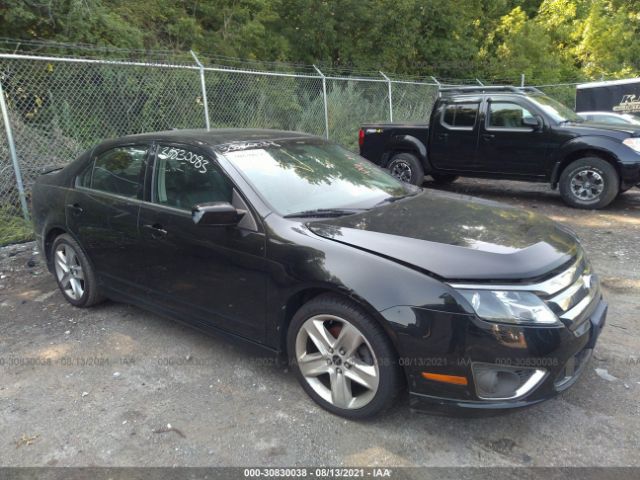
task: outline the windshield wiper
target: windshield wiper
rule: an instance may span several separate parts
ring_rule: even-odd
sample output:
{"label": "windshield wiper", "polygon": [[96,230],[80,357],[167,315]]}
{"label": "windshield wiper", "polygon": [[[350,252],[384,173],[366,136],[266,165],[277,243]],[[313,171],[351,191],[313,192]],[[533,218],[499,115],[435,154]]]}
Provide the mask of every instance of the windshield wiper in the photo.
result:
{"label": "windshield wiper", "polygon": [[297,212],[284,215],[284,218],[319,217],[337,217],[349,215],[359,213],[368,210],[363,208],[318,208],[320,209],[315,209]]}

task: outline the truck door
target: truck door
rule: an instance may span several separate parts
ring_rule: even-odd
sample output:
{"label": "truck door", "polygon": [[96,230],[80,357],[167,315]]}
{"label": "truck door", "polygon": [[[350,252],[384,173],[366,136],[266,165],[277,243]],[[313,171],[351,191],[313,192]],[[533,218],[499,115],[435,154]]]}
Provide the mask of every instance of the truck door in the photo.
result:
{"label": "truck door", "polygon": [[436,112],[434,112],[431,128],[431,140],[429,146],[429,159],[432,165],[438,170],[451,170],[459,172],[476,170],[476,154],[478,143],[479,109],[481,101],[480,96],[458,100],[442,100]]}
{"label": "truck door", "polygon": [[478,152],[478,161],[481,171],[500,174],[504,174],[515,177],[519,176],[528,177],[545,175],[547,165],[546,158],[550,140],[542,125],[542,119],[531,106],[527,106],[521,101],[496,97],[488,98],[485,117],[480,130],[480,144]]}

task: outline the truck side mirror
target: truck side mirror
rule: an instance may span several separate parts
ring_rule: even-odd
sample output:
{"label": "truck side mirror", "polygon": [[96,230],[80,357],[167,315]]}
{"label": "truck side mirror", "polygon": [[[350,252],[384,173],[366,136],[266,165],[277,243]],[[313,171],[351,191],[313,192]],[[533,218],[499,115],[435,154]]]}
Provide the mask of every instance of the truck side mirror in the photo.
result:
{"label": "truck side mirror", "polygon": [[537,115],[533,116],[522,117],[522,125],[526,127],[530,127],[534,129],[534,130],[538,130],[542,128],[543,124],[542,118]]}
{"label": "truck side mirror", "polygon": [[192,210],[192,219],[195,224],[199,226],[209,226],[213,227],[220,226],[236,226],[246,212],[235,208],[234,206],[227,202],[212,202],[195,205]]}

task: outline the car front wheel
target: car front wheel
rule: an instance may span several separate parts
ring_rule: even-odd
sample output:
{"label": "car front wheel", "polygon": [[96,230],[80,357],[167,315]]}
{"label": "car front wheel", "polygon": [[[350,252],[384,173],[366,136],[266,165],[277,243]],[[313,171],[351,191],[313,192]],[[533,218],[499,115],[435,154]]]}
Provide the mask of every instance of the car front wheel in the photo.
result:
{"label": "car front wheel", "polygon": [[56,281],[65,299],[74,306],[83,307],[88,307],[100,302],[103,298],[98,291],[97,283],[94,271],[88,259],[77,242],[69,234],[62,234],[55,239],[51,248],[51,260]]}
{"label": "car front wheel", "polygon": [[595,157],[586,157],[570,163],[563,171],[560,177],[559,185],[562,198],[569,205],[577,208],[588,209],[598,209],[603,208],[610,204],[619,193],[619,177],[614,167],[605,160]]}
{"label": "car front wheel", "polygon": [[287,345],[290,359],[300,384],[313,400],[328,411],[347,418],[358,419],[378,414],[392,405],[400,390],[402,375],[391,343],[382,328],[355,304],[338,296],[327,294],[315,298],[300,308],[292,320],[288,333]]}

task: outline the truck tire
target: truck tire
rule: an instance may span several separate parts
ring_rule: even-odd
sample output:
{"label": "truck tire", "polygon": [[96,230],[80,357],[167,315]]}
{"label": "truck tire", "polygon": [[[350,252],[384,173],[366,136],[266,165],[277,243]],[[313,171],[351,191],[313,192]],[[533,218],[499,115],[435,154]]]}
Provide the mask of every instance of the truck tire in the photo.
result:
{"label": "truck tire", "polygon": [[618,195],[620,182],[618,175],[614,167],[606,161],[597,157],[584,157],[573,162],[564,169],[560,177],[559,185],[562,198],[570,206],[583,209],[601,209],[610,204]]}
{"label": "truck tire", "polygon": [[387,167],[392,176],[393,176],[404,182],[419,186],[424,182],[424,169],[419,159],[414,155],[410,153],[399,153],[392,157]]}
{"label": "truck tire", "polygon": [[452,183],[459,178],[457,175],[449,174],[431,174],[431,176],[436,184],[444,185]]}

